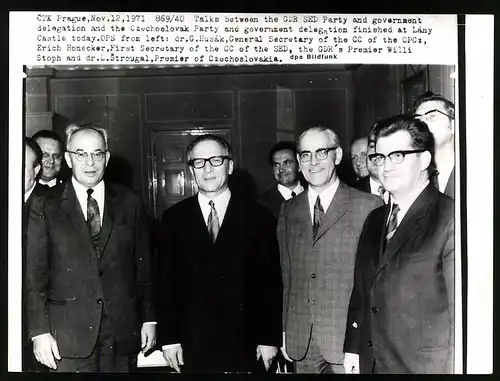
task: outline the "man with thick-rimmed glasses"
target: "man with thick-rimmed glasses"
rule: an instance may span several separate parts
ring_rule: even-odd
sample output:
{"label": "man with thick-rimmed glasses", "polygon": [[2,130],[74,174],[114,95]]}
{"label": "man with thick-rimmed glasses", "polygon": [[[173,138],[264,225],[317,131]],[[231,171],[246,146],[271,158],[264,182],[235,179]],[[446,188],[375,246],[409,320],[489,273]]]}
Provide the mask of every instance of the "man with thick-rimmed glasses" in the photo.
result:
{"label": "man with thick-rimmed glasses", "polygon": [[278,238],[280,246],[284,291],[283,299],[284,357],[294,362],[297,373],[343,373],[343,346],[348,303],[353,284],[354,261],[357,244],[366,217],[373,209],[382,204],[379,197],[350,187],[340,181],[337,175],[337,169],[343,153],[338,136],[330,128],[314,127],[305,131],[299,138],[297,159],[303,175],[309,185],[307,190],[283,204],[278,221]]}
{"label": "man with thick-rimmed glasses", "polygon": [[[378,167],[379,177],[384,187],[392,195],[390,204],[375,210],[368,216],[357,249],[353,291],[350,302],[344,349],[345,355],[344,365],[347,373],[410,374],[453,373],[454,354],[454,200],[441,193],[430,183],[428,171],[434,152],[434,142],[433,135],[425,123],[411,116],[396,116],[380,122],[375,130],[375,152],[369,155],[369,159]],[[371,359],[371,366],[360,369],[360,364],[366,364]]]}
{"label": "man with thick-rimmed glasses", "polygon": [[234,168],[233,153],[227,141],[215,135],[200,135],[187,147],[187,157],[190,170],[198,189],[196,195],[180,202],[165,211],[162,218],[162,240],[159,258],[159,278],[156,284],[160,285],[158,338],[167,364],[177,372],[188,373],[247,373],[267,369],[273,362],[282,339],[281,316],[282,283],[279,260],[279,252],[275,228],[276,224],[271,212],[255,201],[231,192],[228,183]]}
{"label": "man with thick-rimmed glasses", "polygon": [[455,194],[455,143],[454,139],[455,133],[455,108],[453,103],[440,95],[435,94],[431,92],[427,92],[417,99],[414,116],[426,123],[434,137],[435,147],[434,162],[435,160],[435,169],[431,165],[430,176],[430,180],[440,191],[453,198]]}
{"label": "man with thick-rimmed glasses", "polygon": [[54,372],[128,372],[134,368],[133,362],[140,350],[146,352],[155,346],[156,326],[151,273],[149,238],[144,211],[139,197],[131,190],[103,179],[110,156],[106,131],[99,128],[68,126],[66,161],[72,172],[72,178],[62,185],[61,193],[52,192],[44,198],[32,200],[27,237],[26,299],[28,328],[35,358]]}

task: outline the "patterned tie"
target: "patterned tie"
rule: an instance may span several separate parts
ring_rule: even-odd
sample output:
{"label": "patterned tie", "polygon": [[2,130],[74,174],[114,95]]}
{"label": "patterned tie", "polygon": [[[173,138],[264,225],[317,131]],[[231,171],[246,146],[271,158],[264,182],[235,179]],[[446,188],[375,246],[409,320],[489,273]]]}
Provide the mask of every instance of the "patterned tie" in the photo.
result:
{"label": "patterned tie", "polygon": [[389,199],[389,195],[385,193],[387,192],[386,191],[383,186],[379,186],[378,191],[379,195],[384,203],[387,204],[388,204]]}
{"label": "patterned tie", "polygon": [[293,190],[291,193],[291,196],[292,198],[296,196],[296,194]]}
{"label": "patterned tie", "polygon": [[387,226],[386,243],[387,244],[393,236],[394,235],[397,228],[397,215],[400,210],[400,208],[397,204],[393,204],[393,208],[390,217],[389,222]]}
{"label": "patterned tie", "polygon": [[314,215],[313,230],[313,234],[314,238],[315,238],[321,222],[325,214],[325,213],[321,204],[320,196],[318,194],[314,208]]}
{"label": "patterned tie", "polygon": [[87,222],[91,236],[93,244],[95,248],[99,257],[100,254],[98,242],[101,228],[99,207],[96,200],[92,197],[93,189],[87,189],[88,196],[87,203]]}
{"label": "patterned tie", "polygon": [[219,230],[220,227],[217,212],[215,208],[213,200],[210,200],[209,203],[211,210],[210,214],[208,218],[207,225],[213,243],[215,243]]}

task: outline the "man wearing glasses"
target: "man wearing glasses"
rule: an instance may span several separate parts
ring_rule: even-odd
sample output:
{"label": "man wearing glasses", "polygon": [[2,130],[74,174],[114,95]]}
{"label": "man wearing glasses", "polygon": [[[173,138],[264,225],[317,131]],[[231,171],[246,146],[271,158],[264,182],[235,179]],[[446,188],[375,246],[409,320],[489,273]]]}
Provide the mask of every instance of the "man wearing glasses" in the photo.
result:
{"label": "man wearing glasses", "polygon": [[455,125],[454,121],[455,117],[455,109],[453,103],[439,95],[427,92],[417,100],[414,116],[426,123],[434,137],[435,145],[435,164],[436,168],[431,168],[430,180],[440,191],[453,198],[455,193],[455,149],[454,145]]}
{"label": "man wearing glasses", "polygon": [[62,193],[49,195],[44,199],[35,199],[32,204],[27,237],[26,299],[29,336],[33,341],[33,351],[37,360],[55,372],[128,372],[141,347],[145,353],[155,345],[155,315],[153,305],[149,240],[144,211],[138,196],[122,186],[102,180],[110,157],[106,131],[96,128],[71,125],[67,130],[67,151],[64,158],[72,171],[72,179],[63,184]]}
{"label": "man wearing glasses", "polygon": [[39,178],[38,182],[43,185],[46,185],[51,188],[63,181],[58,177],[61,170],[64,147],[64,143],[60,137],[56,132],[49,130],[40,130],[33,135],[33,138],[40,147],[42,151],[42,172]]}
{"label": "man wearing glasses", "polygon": [[359,189],[357,185],[362,179],[366,179],[369,174],[367,166],[367,159],[368,137],[358,137],[353,140],[351,144],[350,158],[351,160],[353,169],[357,176],[356,183],[356,188]]}
{"label": "man wearing glasses", "polygon": [[294,361],[297,373],[343,373],[343,347],[348,304],[353,284],[354,264],[357,244],[365,219],[372,210],[382,204],[380,198],[350,187],[340,181],[335,170],[341,161],[343,152],[338,137],[332,130],[322,127],[314,127],[307,130],[300,136],[297,155],[301,171],[309,185],[307,190],[284,204],[281,210],[277,229],[280,248],[284,290],[283,299],[284,356],[290,361]]}
{"label": "man wearing glasses", "polygon": [[201,135],[188,146],[187,157],[191,173],[198,187],[198,193],[166,210],[162,219],[162,240],[159,258],[159,282],[162,291],[159,296],[159,317],[158,336],[166,363],[177,372],[188,373],[205,373],[250,372],[267,369],[272,363],[282,340],[281,314],[282,282],[280,270],[278,244],[273,216],[265,207],[252,200],[237,195],[228,188],[228,180],[234,169],[233,152],[227,141],[215,135]]}
{"label": "man wearing glasses", "polygon": [[[376,152],[369,155],[369,159],[378,167],[380,180],[391,196],[391,204],[375,210],[368,216],[360,238],[356,258],[354,289],[350,301],[344,349],[346,353],[344,365],[347,373],[376,373],[409,374],[452,373],[454,356],[454,204],[453,199],[439,192],[429,181],[428,169],[431,163],[434,150],[433,137],[426,124],[410,116],[396,116],[380,122],[375,131]],[[369,367],[361,365],[370,362],[372,354],[374,359]]]}

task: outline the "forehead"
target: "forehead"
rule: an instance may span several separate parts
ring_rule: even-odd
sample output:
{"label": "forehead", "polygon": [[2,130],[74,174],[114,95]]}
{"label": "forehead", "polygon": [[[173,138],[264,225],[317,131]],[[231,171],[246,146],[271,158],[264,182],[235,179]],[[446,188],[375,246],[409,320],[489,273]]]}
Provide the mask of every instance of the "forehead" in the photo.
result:
{"label": "forehead", "polygon": [[446,112],[445,106],[443,102],[436,100],[432,100],[434,101],[428,101],[423,103],[417,108],[416,113],[419,114],[424,114],[429,111],[431,110],[435,110],[436,109],[441,111]]}
{"label": "forehead", "polygon": [[400,130],[388,136],[382,137],[379,138],[376,144],[376,152],[388,154],[394,151],[404,150],[408,150],[413,149],[412,144],[412,139],[410,134],[406,131],[402,131]]}
{"label": "forehead", "polygon": [[223,155],[228,153],[224,149],[222,145],[218,142],[213,140],[207,140],[200,142],[194,146],[193,151],[193,157],[202,158],[200,157],[208,158],[212,156],[218,156]]}
{"label": "forehead", "polygon": [[60,152],[61,148],[59,142],[54,139],[50,138],[41,137],[36,140],[36,141],[42,150],[49,151],[53,151]]}
{"label": "forehead", "polygon": [[307,150],[311,151],[322,148],[328,148],[332,143],[331,139],[326,131],[310,131],[305,134],[300,141],[300,146],[301,150]]}
{"label": "forehead", "polygon": [[285,150],[281,150],[274,153],[273,157],[273,161],[279,161],[286,160],[290,159],[295,160],[295,157],[293,151],[290,149],[283,149]]}
{"label": "forehead", "polygon": [[351,151],[354,153],[365,151],[366,151],[367,147],[368,144],[367,139],[358,139],[352,144]]}
{"label": "forehead", "polygon": [[25,155],[26,161],[34,161],[36,158],[36,156],[34,152],[30,146],[26,145],[25,151]]}
{"label": "forehead", "polygon": [[91,130],[82,130],[74,133],[70,141],[73,150],[82,149],[94,149],[92,150],[100,149],[105,150],[105,143],[102,135],[95,131]]}

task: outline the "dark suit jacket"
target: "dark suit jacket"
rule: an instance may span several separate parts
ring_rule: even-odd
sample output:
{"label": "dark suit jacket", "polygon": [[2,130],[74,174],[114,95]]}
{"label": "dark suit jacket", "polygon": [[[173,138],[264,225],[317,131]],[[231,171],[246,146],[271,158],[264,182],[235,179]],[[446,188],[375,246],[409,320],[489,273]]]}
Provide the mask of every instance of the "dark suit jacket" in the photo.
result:
{"label": "dark suit jacket", "polygon": [[454,167],[451,173],[445,189],[444,195],[445,194],[452,198],[455,198],[455,167]]}
{"label": "dark suit jacket", "polygon": [[338,189],[319,228],[316,239],[313,239],[312,224],[307,190],[283,204],[278,224],[278,238],[280,246],[284,290],[283,305],[283,324],[286,334],[286,347],[288,355],[293,359],[299,361],[306,355],[311,336],[313,335],[324,359],[331,363],[342,364],[343,347],[348,304],[353,284],[355,255],[358,241],[365,219],[372,210],[382,204],[379,197],[359,191],[340,182]]}
{"label": "dark suit jacket", "polygon": [[384,252],[382,244],[390,206],[375,209],[367,219],[360,240],[356,257],[355,282],[350,302],[344,351],[359,354],[364,374],[371,371],[371,349],[375,360],[376,373],[448,373],[452,371],[454,344],[454,201],[438,191],[429,184],[410,207]]}
{"label": "dark suit jacket", "polygon": [[260,203],[269,209],[276,219],[278,219],[279,213],[282,205],[285,200],[281,193],[279,191],[276,186],[268,190],[263,194],[259,200]]}
{"label": "dark suit jacket", "polygon": [[370,182],[370,176],[366,176],[366,177],[361,178],[355,183],[354,187],[359,190],[364,192],[371,193]]}
{"label": "dark suit jacket", "polygon": [[150,263],[149,238],[145,222],[145,215],[139,198],[131,191],[121,186],[105,182],[105,203],[103,221],[100,237],[101,257],[97,256],[79,203],[72,182],[67,181],[61,194],[53,192],[45,198],[35,199],[31,208],[28,228],[26,284],[29,337],[50,332],[57,342],[61,356],[72,358],[83,358],[92,354],[98,335],[103,307],[113,328],[118,351],[124,354],[136,354],[140,349],[140,333],[142,322],[155,321]]}
{"label": "dark suit jacket", "polygon": [[159,282],[162,286],[159,302],[159,312],[158,341],[160,345],[182,343],[185,364],[184,371],[193,372],[245,371],[255,361],[256,345],[280,346],[282,341],[281,310],[282,287],[279,260],[279,252],[273,217],[269,211],[254,201],[232,195],[215,244],[212,244],[196,195],[173,206],[164,212],[162,226],[163,241],[160,256]]}

